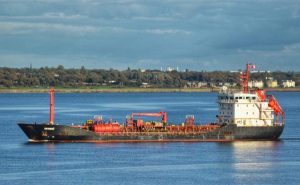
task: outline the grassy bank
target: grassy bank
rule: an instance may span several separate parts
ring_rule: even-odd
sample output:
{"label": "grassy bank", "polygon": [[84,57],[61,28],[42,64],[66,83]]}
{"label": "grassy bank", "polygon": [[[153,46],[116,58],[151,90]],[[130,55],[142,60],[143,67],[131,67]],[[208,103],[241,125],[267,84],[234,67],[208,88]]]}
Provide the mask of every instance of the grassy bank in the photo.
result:
{"label": "grassy bank", "polygon": [[[133,88],[127,87],[123,88],[109,87],[80,87],[76,88],[62,87],[55,87],[55,92],[64,93],[99,93],[103,92],[107,93],[122,92],[126,93],[129,92],[218,92],[220,88]],[[4,87],[0,88],[0,93],[47,93],[49,90],[49,88],[43,88],[25,87],[3,88]],[[265,89],[268,91],[292,92],[300,92],[300,87],[296,87],[298,88],[271,88]]]}

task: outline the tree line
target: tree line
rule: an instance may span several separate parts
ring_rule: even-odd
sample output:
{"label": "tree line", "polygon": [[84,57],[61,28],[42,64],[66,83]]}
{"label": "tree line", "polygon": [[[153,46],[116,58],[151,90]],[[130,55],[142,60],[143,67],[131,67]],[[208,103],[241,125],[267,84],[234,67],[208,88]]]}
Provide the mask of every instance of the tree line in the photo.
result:
{"label": "tree line", "polygon": [[[186,71],[182,72],[174,70],[175,71],[145,70],[135,69],[119,70],[111,69],[107,70],[103,69],[87,69],[83,67],[79,69],[67,69],[60,65],[58,67],[52,68],[47,67],[35,68],[14,68],[0,67],[0,86],[5,87],[40,87],[59,86],[70,87],[93,86],[105,86],[128,87],[139,87],[143,84],[148,84],[152,87],[175,87],[180,88],[185,86],[189,82],[205,82],[215,84],[228,82],[229,83],[239,83],[239,72],[219,71]],[[296,85],[300,84],[300,73],[291,71],[289,72],[283,72],[277,71],[272,73],[267,72],[251,73],[251,80],[261,80],[265,81],[267,77],[272,77],[278,81],[285,80],[292,80],[296,81]]]}

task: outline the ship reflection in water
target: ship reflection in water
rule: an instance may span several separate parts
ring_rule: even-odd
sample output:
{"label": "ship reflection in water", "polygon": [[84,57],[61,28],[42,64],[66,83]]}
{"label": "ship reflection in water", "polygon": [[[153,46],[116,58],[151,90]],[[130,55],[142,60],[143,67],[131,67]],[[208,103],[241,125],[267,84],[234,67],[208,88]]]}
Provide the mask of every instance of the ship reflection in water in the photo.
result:
{"label": "ship reflection in water", "polygon": [[255,185],[255,182],[262,182],[266,179],[272,179],[277,174],[273,171],[276,170],[278,165],[281,165],[273,160],[281,156],[279,154],[280,146],[284,143],[281,141],[251,141],[245,142],[233,142],[229,144],[232,145],[232,169],[235,174],[233,176],[235,184],[243,184],[246,182],[250,182],[252,181]]}

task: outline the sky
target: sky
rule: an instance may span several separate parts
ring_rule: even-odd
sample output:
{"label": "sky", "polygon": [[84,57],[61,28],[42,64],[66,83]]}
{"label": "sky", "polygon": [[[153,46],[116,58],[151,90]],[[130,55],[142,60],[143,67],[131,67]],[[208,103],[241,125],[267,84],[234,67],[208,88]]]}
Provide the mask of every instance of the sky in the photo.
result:
{"label": "sky", "polygon": [[0,67],[27,67],[31,65],[36,68],[47,66],[52,67],[62,65],[68,68],[79,68],[83,65],[87,68],[117,69],[122,70],[129,67],[133,69],[163,69],[169,66],[182,70],[186,69],[202,71],[225,70],[235,70],[244,68],[247,62],[254,63],[261,70],[300,71],[300,0],[144,0],[0,0]]}

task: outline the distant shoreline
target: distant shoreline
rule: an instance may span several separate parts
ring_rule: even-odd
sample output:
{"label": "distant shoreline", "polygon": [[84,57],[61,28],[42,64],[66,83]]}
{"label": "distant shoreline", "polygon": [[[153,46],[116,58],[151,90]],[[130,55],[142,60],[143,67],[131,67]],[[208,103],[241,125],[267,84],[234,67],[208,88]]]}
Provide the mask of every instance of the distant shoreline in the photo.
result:
{"label": "distant shoreline", "polygon": [[[86,88],[81,87],[77,88],[70,88],[56,87],[58,88],[54,88],[55,92],[62,93],[132,93],[130,92],[141,93],[147,92],[151,93],[168,92],[218,92],[220,88],[90,88],[86,87]],[[48,93],[49,89],[47,88],[0,88],[0,93]],[[289,92],[300,92],[300,87],[295,87],[297,88],[267,88],[264,90],[268,91]]]}

